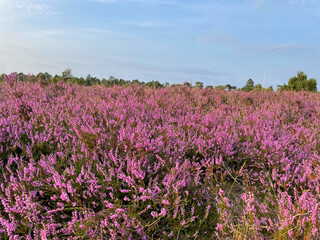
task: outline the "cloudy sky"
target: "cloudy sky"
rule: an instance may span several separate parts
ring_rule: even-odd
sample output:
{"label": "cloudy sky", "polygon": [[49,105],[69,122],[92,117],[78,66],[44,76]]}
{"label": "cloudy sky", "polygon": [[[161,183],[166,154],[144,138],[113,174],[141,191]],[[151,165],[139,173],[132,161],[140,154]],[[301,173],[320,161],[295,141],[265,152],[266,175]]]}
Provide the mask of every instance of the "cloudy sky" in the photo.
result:
{"label": "cloudy sky", "polygon": [[20,72],[29,73],[48,72],[53,75],[59,74],[70,66],[75,76],[85,76],[89,73],[94,76],[107,78],[111,75],[117,77],[127,79],[137,79],[145,81],[157,80],[161,82],[177,83],[202,81],[206,85],[232,84],[241,87],[250,78],[266,87],[271,85],[275,86],[285,82],[299,70],[305,71],[309,77],[316,77],[320,82],[320,0],[315,0],[0,0],[0,73]]}

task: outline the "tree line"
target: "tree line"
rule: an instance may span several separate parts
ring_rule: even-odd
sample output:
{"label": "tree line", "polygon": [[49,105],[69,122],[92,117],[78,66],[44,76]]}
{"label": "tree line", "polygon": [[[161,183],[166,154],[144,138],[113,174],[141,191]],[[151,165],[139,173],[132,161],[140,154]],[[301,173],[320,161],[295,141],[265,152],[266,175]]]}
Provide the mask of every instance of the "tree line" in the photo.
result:
{"label": "tree line", "polygon": [[[261,84],[255,85],[254,81],[250,78],[242,88],[238,88],[229,84],[215,86],[209,85],[205,87],[203,83],[198,81],[193,86],[190,82],[185,82],[182,84],[171,84],[167,83],[163,84],[158,81],[143,82],[137,79],[131,80],[125,80],[121,78],[119,79],[111,76],[107,79],[104,78],[100,79],[96,77],[92,77],[89,73],[86,78],[73,76],[71,68],[67,68],[61,75],[57,75],[53,76],[46,72],[44,73],[39,73],[36,75],[27,75],[23,73],[13,73],[19,81],[39,82],[39,80],[41,84],[47,85],[56,83],[61,82],[66,82],[73,83],[86,86],[98,85],[102,85],[106,87],[121,86],[128,86],[133,84],[155,88],[174,87],[183,85],[185,86],[198,88],[203,89],[203,88],[210,89],[219,89],[223,90],[228,91],[238,90],[247,92],[254,91],[273,91],[273,87],[263,88]],[[308,79],[307,75],[302,71],[298,71],[294,77],[290,78],[287,84],[279,85],[277,86],[277,90],[284,91],[302,91],[317,92],[317,82],[315,78]],[[4,82],[7,78],[7,74],[0,74],[0,82]]]}

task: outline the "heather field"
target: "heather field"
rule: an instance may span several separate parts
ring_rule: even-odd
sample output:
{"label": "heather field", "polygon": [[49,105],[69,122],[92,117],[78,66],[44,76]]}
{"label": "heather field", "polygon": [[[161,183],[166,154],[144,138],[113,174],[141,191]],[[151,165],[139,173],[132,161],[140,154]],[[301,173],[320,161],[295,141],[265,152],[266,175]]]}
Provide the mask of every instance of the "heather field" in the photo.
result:
{"label": "heather field", "polygon": [[196,88],[184,86],[155,89],[137,86],[107,88],[102,86],[87,87],[62,83],[47,85],[41,83],[19,82],[12,77],[0,84],[0,239],[214,239],[320,239],[320,95],[316,93],[296,92],[247,92]]}

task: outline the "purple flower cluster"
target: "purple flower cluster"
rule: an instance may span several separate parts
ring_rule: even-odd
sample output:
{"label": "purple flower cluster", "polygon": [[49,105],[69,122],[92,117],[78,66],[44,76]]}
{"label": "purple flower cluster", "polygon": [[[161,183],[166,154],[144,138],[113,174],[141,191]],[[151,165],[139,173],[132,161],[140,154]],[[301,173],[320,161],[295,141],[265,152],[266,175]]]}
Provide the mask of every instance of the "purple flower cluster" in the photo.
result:
{"label": "purple flower cluster", "polygon": [[44,86],[39,83],[32,83],[15,81],[16,76],[10,76],[0,87],[0,239],[230,239],[320,239],[320,95],[311,93],[275,92],[228,92],[216,90],[191,88],[186,86],[158,89],[136,86],[107,88],[100,86],[86,87],[61,83]]}

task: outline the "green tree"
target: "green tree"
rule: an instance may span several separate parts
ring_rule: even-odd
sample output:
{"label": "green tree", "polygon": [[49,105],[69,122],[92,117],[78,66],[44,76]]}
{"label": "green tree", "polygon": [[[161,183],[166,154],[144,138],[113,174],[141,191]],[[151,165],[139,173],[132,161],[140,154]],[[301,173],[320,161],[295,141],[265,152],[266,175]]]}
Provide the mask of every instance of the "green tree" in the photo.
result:
{"label": "green tree", "polygon": [[22,81],[27,81],[28,80],[28,76],[24,74],[21,72],[17,75],[19,76],[19,80]]}
{"label": "green tree", "polygon": [[141,85],[140,81],[137,79],[133,79],[132,82],[132,84]]}
{"label": "green tree", "polygon": [[44,86],[45,86],[49,85],[52,78],[52,76],[48,73],[46,72],[44,73],[41,72],[37,74],[36,79],[38,79],[39,82]]}
{"label": "green tree", "polygon": [[200,82],[198,80],[195,84],[196,87],[198,88],[203,89],[203,82]]}
{"label": "green tree", "polygon": [[265,90],[273,92],[273,87],[271,86],[269,87]]}
{"label": "green tree", "polygon": [[257,84],[254,88],[254,90],[255,90],[259,91],[264,90],[264,89],[261,84]]}
{"label": "green tree", "polygon": [[68,69],[64,69],[66,70],[62,72],[62,76],[61,76],[63,81],[67,81],[71,80],[72,76],[73,77],[71,68],[66,68]]}
{"label": "green tree", "polygon": [[223,90],[225,90],[225,86],[221,85],[217,85],[219,86],[215,86],[214,89]]}
{"label": "green tree", "polygon": [[0,82],[3,82],[5,78],[5,74],[1,74],[0,77]]}
{"label": "green tree", "polygon": [[77,77],[76,83],[80,85],[85,85],[86,84],[86,80],[82,77],[78,78]]}
{"label": "green tree", "polygon": [[56,74],[51,80],[50,83],[53,83],[51,84],[59,82],[61,79],[61,77],[60,76]]}
{"label": "green tree", "polygon": [[100,84],[100,79],[99,79],[95,77],[93,77],[89,74],[88,74],[85,80],[85,84],[86,86],[90,86]]}
{"label": "green tree", "polygon": [[232,87],[230,84],[226,84],[225,87],[226,90],[230,91]]}
{"label": "green tree", "polygon": [[227,84],[224,86],[225,90],[229,91],[237,89],[236,88],[236,86],[232,86],[229,84]]}
{"label": "green tree", "polygon": [[249,79],[248,80],[245,85],[242,89],[244,91],[248,92],[253,90],[254,88],[254,82],[251,78]]}
{"label": "green tree", "polygon": [[152,80],[151,82],[147,82],[145,85],[150,87],[153,88],[161,88],[165,86],[163,85],[158,81],[156,81]]}
{"label": "green tree", "polygon": [[292,77],[289,79],[288,84],[280,85],[278,85],[278,89],[280,89],[286,91],[303,91],[316,92],[317,90],[317,84],[316,79],[313,78],[309,79],[308,78],[306,74],[302,71],[298,71],[296,76]]}

